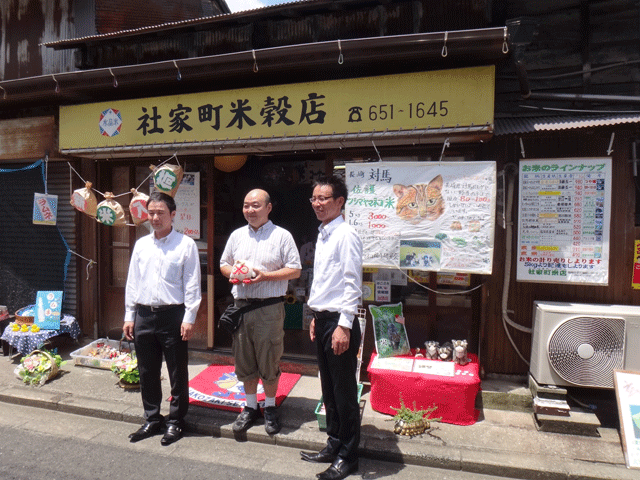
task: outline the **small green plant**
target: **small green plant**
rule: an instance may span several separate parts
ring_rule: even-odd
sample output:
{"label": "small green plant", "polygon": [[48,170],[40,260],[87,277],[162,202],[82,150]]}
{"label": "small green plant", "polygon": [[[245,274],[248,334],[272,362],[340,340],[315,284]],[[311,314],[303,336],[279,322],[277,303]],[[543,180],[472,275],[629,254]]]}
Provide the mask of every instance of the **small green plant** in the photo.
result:
{"label": "small green plant", "polygon": [[413,410],[405,406],[405,404],[401,392],[399,396],[400,400],[400,408],[390,407],[398,413],[392,418],[396,421],[402,420],[406,423],[411,423],[423,420],[423,419],[431,421],[438,421],[442,418],[431,418],[431,414],[438,408],[435,405],[429,408],[418,410],[415,401],[413,403]]}

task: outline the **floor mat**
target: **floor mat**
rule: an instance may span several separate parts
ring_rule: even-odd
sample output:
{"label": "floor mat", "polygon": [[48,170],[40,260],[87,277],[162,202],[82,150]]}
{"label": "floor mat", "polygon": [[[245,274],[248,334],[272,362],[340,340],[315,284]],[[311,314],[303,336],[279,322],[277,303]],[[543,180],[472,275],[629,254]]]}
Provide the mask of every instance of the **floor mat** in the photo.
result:
{"label": "floor mat", "polygon": [[[211,408],[216,408],[234,411],[241,411],[246,401],[243,383],[238,380],[235,374],[233,365],[211,365],[189,381],[189,400],[190,404]],[[276,398],[276,405],[279,406],[296,384],[301,375],[288,373],[282,373],[279,382]],[[265,396],[262,383],[258,384],[258,403],[263,408]]]}

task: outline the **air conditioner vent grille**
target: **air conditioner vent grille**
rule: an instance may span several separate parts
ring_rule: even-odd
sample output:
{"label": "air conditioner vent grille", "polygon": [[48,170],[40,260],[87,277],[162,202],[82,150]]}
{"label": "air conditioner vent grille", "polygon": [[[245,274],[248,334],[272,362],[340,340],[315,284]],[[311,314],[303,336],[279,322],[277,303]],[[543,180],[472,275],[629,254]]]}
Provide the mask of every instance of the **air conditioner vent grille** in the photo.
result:
{"label": "air conditioner vent grille", "polygon": [[[592,317],[582,316],[568,319],[559,324],[549,339],[548,354],[550,363],[559,376],[566,381],[576,385],[591,387],[613,387],[613,369],[623,369],[624,360],[625,320],[620,318]],[[590,355],[585,358],[585,351]]]}

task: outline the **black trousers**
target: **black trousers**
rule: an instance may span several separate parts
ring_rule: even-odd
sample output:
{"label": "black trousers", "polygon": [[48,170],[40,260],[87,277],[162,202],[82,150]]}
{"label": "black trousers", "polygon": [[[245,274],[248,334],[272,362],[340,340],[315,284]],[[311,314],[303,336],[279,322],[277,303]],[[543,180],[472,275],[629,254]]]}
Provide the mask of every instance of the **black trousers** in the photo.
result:
{"label": "black trousers", "polygon": [[360,441],[360,411],[357,392],[358,388],[356,376],[357,366],[357,354],[359,349],[361,337],[360,326],[358,320],[354,320],[350,336],[349,349],[340,355],[335,355],[331,346],[332,336],[334,331],[338,325],[339,313],[322,312],[315,315],[315,327],[318,361],[323,399],[325,403],[328,440],[326,450],[350,462],[355,461],[358,456],[357,451]]}
{"label": "black trousers", "polygon": [[185,311],[184,304],[163,311],[153,312],[144,307],[139,307],[137,311],[134,328],[134,340],[140,375],[140,385],[145,419],[149,422],[159,422],[165,419],[160,413],[163,398],[161,386],[161,371],[163,354],[166,362],[171,388],[171,398],[167,423],[175,424],[182,427],[184,418],[188,410],[189,403],[188,386],[188,342],[181,340],[181,325]]}

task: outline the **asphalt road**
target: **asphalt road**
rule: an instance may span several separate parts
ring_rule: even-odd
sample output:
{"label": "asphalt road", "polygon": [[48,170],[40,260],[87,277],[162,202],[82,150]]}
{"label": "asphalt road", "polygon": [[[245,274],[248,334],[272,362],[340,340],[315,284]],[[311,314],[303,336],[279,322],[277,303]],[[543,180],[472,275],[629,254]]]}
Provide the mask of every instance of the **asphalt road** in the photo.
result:
{"label": "asphalt road", "polygon": [[[9,404],[0,402],[0,480],[129,480],[137,478],[160,480],[165,479],[212,479],[227,478],[253,480],[275,480],[312,479],[327,466],[310,464],[300,460],[299,450],[285,447],[250,442],[240,443],[230,439],[187,434],[181,441],[166,447],[160,445],[160,435],[134,444],[129,443],[127,436],[138,427],[128,423],[69,414],[43,409]],[[440,480],[485,480],[503,478],[448,470],[443,470],[363,459],[360,464],[360,473],[349,478],[377,479],[390,478],[401,480],[432,478]]]}

